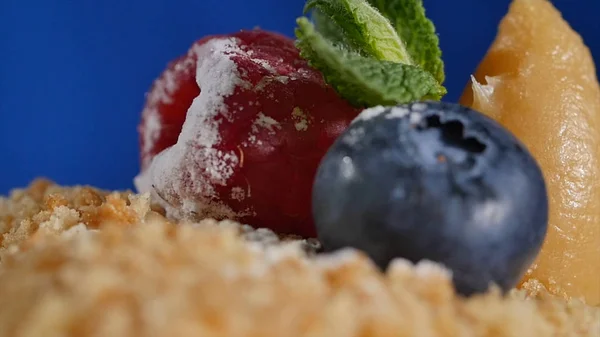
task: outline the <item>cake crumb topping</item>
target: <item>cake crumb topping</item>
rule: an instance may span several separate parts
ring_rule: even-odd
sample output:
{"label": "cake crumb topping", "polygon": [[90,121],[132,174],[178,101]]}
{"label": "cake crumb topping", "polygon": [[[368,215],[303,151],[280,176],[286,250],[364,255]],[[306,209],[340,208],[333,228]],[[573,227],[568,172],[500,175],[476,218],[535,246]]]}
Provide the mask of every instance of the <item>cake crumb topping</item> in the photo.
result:
{"label": "cake crumb topping", "polygon": [[205,220],[198,223],[172,223],[163,216],[159,206],[151,205],[148,194],[103,191],[87,187],[61,187],[40,179],[26,189],[13,191],[9,197],[0,199],[0,336],[230,336],[434,336],[597,336],[600,328],[600,308],[588,306],[576,299],[567,300],[550,295],[540,283],[531,282],[504,297],[495,288],[483,295],[463,299],[454,293],[449,271],[433,262],[422,262],[416,265],[400,259],[394,261],[386,273],[381,273],[363,253],[349,249],[330,254],[307,253],[305,247],[310,240],[280,237],[268,230],[253,228],[230,221]]}

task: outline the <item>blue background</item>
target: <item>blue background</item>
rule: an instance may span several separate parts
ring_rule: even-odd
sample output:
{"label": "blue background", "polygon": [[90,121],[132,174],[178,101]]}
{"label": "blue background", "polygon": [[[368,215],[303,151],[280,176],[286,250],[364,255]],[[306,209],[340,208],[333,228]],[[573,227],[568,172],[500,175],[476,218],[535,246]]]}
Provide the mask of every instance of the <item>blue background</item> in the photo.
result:
{"label": "blue background", "polygon": [[[132,179],[138,170],[138,145],[136,128],[144,100],[144,93],[170,60],[184,53],[193,41],[207,34],[224,33],[257,26],[292,36],[295,18],[302,12],[303,0],[28,0],[0,0],[0,194],[6,194],[11,188],[24,186],[37,176],[45,176],[63,184],[89,184],[112,189],[132,188]],[[482,57],[495,35],[497,24],[508,8],[509,0],[424,0],[429,16],[435,23],[440,36],[447,72],[448,101],[457,100],[470,74]],[[600,0],[554,0],[555,4],[575,29],[582,34],[596,58],[600,60]]]}

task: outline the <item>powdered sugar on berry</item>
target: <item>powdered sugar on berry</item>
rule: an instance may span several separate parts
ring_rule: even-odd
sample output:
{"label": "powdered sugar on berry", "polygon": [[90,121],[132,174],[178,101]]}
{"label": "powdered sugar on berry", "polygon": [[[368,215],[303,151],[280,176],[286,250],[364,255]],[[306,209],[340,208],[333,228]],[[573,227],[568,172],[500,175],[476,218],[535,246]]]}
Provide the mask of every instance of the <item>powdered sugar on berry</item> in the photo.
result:
{"label": "powdered sugar on berry", "polygon": [[225,152],[216,148],[220,141],[219,129],[220,119],[230,119],[233,112],[229,112],[224,99],[233,94],[237,87],[250,85],[242,79],[237,66],[231,58],[233,54],[241,53],[235,38],[222,38],[209,40],[204,44],[195,46],[192,51],[197,55],[196,81],[201,90],[200,95],[194,99],[188,111],[182,131],[176,144],[155,157],[148,170],[135,179],[139,191],[152,191],[157,201],[165,207],[169,215],[176,218],[199,217],[235,218],[248,214],[237,214],[219,201],[215,191],[216,185],[225,186],[239,160],[235,152]]}
{"label": "powdered sugar on berry", "polygon": [[399,107],[392,107],[389,112],[386,116],[386,119],[399,119],[403,118],[410,113],[410,111],[407,107],[403,107],[397,106]]}
{"label": "powdered sugar on berry", "polygon": [[252,127],[252,131],[256,133],[258,131],[257,127],[262,127],[267,129],[271,132],[274,132],[274,128],[281,129],[281,125],[274,119],[270,117],[265,115],[261,112],[259,114]]}
{"label": "powdered sugar on berry", "polygon": [[386,111],[386,108],[383,106],[376,106],[364,110],[351,122],[353,123],[361,121],[366,121],[371,119],[380,115]]}
{"label": "powdered sugar on berry", "polygon": [[159,138],[162,127],[162,120],[158,108],[159,104],[169,104],[173,103],[173,93],[179,89],[179,85],[176,78],[178,73],[182,73],[187,71],[192,68],[193,64],[191,59],[186,58],[183,62],[174,64],[175,66],[166,70],[159,78],[154,81],[152,89],[148,95],[145,108],[142,113],[143,118],[140,128],[144,129],[143,138],[142,158],[146,161],[142,166],[147,167],[151,156],[149,155]]}
{"label": "powdered sugar on berry", "polygon": [[233,187],[231,190],[230,198],[237,201],[243,201],[246,197],[246,193],[244,189],[240,187]]}

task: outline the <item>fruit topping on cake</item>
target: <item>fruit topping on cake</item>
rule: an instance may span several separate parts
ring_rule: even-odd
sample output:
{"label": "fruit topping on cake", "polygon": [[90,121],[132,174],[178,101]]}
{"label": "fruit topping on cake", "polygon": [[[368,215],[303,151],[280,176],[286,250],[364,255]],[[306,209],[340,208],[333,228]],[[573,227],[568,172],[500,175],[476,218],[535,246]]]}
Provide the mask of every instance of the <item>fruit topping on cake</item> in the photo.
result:
{"label": "fruit topping on cake", "polygon": [[475,111],[455,104],[434,102],[420,102],[391,108],[377,107],[363,111],[330,149],[319,167],[313,192],[313,205],[318,238],[327,252],[350,246],[364,251],[384,270],[393,259],[400,256],[415,262],[426,260],[440,262],[451,269],[457,290],[464,295],[487,291],[491,284],[499,285],[506,291],[515,287],[539,251],[546,232],[548,209],[545,185],[540,169],[525,147],[511,134],[493,120]]}
{"label": "fruit topping on cake", "polygon": [[[516,0],[501,25],[498,37],[476,74],[461,103],[473,109],[438,101],[444,96],[444,66],[435,29],[419,0],[308,0],[304,11],[311,16],[297,19],[296,41],[274,33],[257,30],[207,37],[195,43],[187,54],[171,64],[155,83],[149,95],[140,126],[142,170],[135,183],[140,192],[150,192],[172,220],[231,219],[256,227],[307,237],[318,236],[326,252],[352,246],[361,249],[384,270],[394,258],[436,261],[451,269],[456,290],[465,295],[486,291],[491,284],[507,291],[522,281],[539,278],[542,284],[559,295],[580,297],[591,303],[600,303],[599,268],[587,268],[600,254],[600,163],[599,143],[600,93],[590,53],[549,2],[542,0]],[[543,245],[541,256],[531,265]]]}
{"label": "fruit topping on cake", "polygon": [[592,56],[579,35],[573,31],[550,2],[543,0],[516,0],[501,23],[497,37],[475,74],[475,81],[467,87],[461,102],[485,113],[513,132],[531,151],[543,170],[548,188],[550,208],[548,236],[541,253],[525,279],[538,279],[555,293],[568,297],[583,297],[589,304],[600,305],[600,89]]}
{"label": "fruit topping on cake", "polygon": [[[333,16],[333,24],[345,26],[335,32],[343,37],[336,40],[305,19],[299,19],[297,49],[292,39],[274,33],[257,30],[207,37],[195,43],[187,54],[174,62],[155,83],[149,95],[140,126],[142,172],[136,179],[136,186],[140,192],[151,192],[159,203],[166,208],[169,217],[179,219],[227,218],[285,233],[307,236],[315,236],[311,212],[311,190],[318,163],[333,142],[364,107],[374,104],[404,103],[423,98],[440,98],[446,91],[441,85],[443,78],[443,65],[432,24],[426,19],[419,3],[413,2],[419,21],[410,24],[413,28],[424,29],[421,40],[408,36],[406,45],[399,32],[389,20],[364,1],[359,0],[356,10],[322,12]],[[308,1],[306,10],[330,8],[323,2]]]}

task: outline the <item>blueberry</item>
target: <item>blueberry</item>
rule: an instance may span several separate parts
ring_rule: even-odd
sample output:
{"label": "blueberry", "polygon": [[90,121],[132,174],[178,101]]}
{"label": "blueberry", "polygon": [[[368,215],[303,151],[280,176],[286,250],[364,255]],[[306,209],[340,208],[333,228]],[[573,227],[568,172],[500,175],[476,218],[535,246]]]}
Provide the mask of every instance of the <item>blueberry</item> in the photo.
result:
{"label": "blueberry", "polygon": [[334,143],[320,164],[313,188],[313,213],[319,239],[327,252],[349,246],[364,251],[383,270],[393,258],[400,257],[416,262],[425,259],[442,263],[453,272],[453,281],[458,294],[469,295],[486,291],[493,283],[505,291],[515,286],[540,250],[547,230],[548,204],[545,184],[539,166],[523,144],[499,124],[476,111],[454,104],[438,102],[421,102],[389,108],[378,107],[365,110]]}

